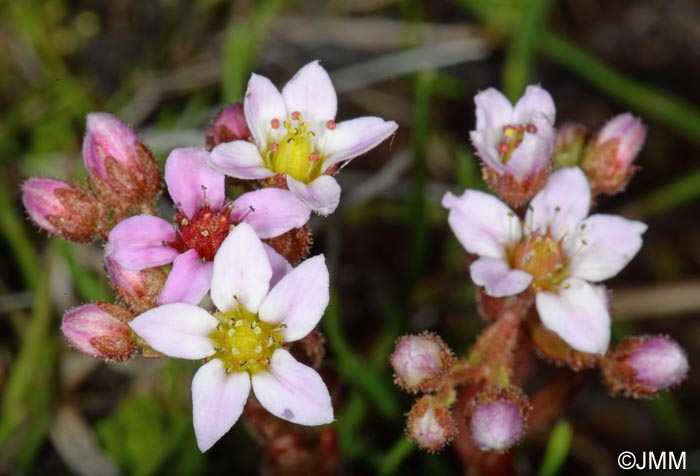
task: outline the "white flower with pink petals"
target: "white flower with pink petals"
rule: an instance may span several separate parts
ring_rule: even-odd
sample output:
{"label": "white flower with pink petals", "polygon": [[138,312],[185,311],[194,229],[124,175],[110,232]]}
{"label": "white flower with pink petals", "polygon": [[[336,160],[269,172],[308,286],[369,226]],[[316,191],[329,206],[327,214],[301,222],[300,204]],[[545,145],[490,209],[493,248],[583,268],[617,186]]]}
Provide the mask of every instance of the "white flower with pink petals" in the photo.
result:
{"label": "white flower with pink petals", "polygon": [[335,90],[327,73],[317,60],[302,67],[280,92],[267,77],[253,74],[249,82],[244,102],[244,112],[253,140],[224,143],[213,149],[210,164],[227,175],[241,179],[265,179],[281,173],[285,175],[288,188],[318,214],[327,215],[333,212],[339,203],[341,188],[329,172],[331,167],[348,161],[371,150],[395,132],[398,126],[395,122],[368,116],[336,123],[337,98]]}
{"label": "white flower with pink petals", "polygon": [[[105,249],[105,256],[126,270],[140,270],[172,263],[173,265],[163,290],[157,300],[158,304],[173,302],[198,303],[210,289],[214,256],[231,229],[243,221],[251,225],[261,239],[272,238],[305,224],[310,216],[311,210],[289,191],[277,189],[263,189],[243,194],[232,202],[227,202],[225,194],[225,176],[207,165],[208,152],[198,148],[180,148],[172,151],[165,164],[165,179],[169,193],[176,205],[177,211],[173,223],[152,215],[139,215],[124,220],[111,230]],[[286,260],[270,247],[263,245],[278,274],[288,271],[289,265]]]}
{"label": "white flower with pink petals", "polygon": [[273,272],[262,243],[251,226],[243,222],[231,232],[222,244],[214,260],[211,298],[218,310],[212,314],[197,306],[185,303],[169,303],[150,310],[136,317],[130,324],[133,330],[152,347],[170,357],[196,360],[204,359],[206,363],[196,372],[192,383],[193,423],[199,449],[206,452],[227,432],[240,417],[251,390],[261,405],[277,417],[301,425],[313,426],[331,423],[334,418],[330,396],[326,386],[316,371],[296,361],[285,347],[285,343],[297,341],[307,335],[319,322],[329,302],[329,274],[322,254],[306,260],[283,277],[270,289]]}
{"label": "white flower with pink petals", "polygon": [[510,175],[518,182],[534,175],[548,167],[553,153],[555,135],[553,127],[556,113],[555,106],[549,93],[541,87],[530,85],[514,107],[503,94],[492,87],[477,94],[474,99],[476,106],[476,130],[470,132],[471,141],[484,164],[499,175]]}
{"label": "white flower with pink petals", "polygon": [[592,194],[587,180],[580,168],[560,169],[551,175],[547,184],[531,201],[523,223],[509,207],[493,196],[479,191],[466,190],[460,198],[448,192],[441,203],[449,210],[448,221],[457,238],[468,252],[480,256],[470,267],[472,280],[490,296],[499,297],[518,294],[531,287],[536,294],[536,307],[542,323],[574,348],[586,352],[603,354],[609,345],[610,319],[604,287],[590,284],[611,278],[621,271],[641,248],[645,224],[611,215],[599,214],[588,216]]}

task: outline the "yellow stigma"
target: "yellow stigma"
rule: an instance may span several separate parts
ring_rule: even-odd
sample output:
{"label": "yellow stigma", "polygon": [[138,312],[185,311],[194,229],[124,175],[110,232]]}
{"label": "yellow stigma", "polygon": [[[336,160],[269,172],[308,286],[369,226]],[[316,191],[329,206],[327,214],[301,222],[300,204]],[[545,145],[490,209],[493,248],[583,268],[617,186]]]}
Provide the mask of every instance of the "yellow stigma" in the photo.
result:
{"label": "yellow stigma", "polygon": [[513,267],[524,271],[533,276],[532,286],[535,291],[554,290],[566,277],[566,262],[561,243],[554,240],[548,235],[535,235],[520,244],[516,249],[513,258]]}
{"label": "yellow stigma", "polygon": [[[314,148],[315,133],[309,129],[309,123],[304,121],[300,113],[295,111],[283,124],[286,131],[285,136],[278,142],[270,144],[266,157],[266,166],[275,173],[287,174],[300,181],[307,183],[319,176],[322,161],[319,160],[319,155]],[[279,120],[272,123],[273,128],[279,127]]]}
{"label": "yellow stigma", "polygon": [[275,350],[281,347],[283,340],[280,325],[267,323],[260,320],[257,315],[240,307],[224,312],[216,312],[215,317],[221,322],[209,336],[215,346],[216,354],[211,358],[218,358],[224,363],[227,373],[246,371],[252,374],[267,369],[270,363],[270,359]]}

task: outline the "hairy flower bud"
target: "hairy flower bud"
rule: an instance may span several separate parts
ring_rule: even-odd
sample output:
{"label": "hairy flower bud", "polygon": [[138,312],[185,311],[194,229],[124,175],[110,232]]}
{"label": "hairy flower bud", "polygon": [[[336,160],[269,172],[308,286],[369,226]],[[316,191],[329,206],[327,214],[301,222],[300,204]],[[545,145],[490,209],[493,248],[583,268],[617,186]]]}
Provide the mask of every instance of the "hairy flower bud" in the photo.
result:
{"label": "hairy flower bud", "polygon": [[287,260],[291,265],[295,266],[308,256],[313,240],[312,230],[306,225],[293,229],[276,237],[265,240],[270,246]]}
{"label": "hairy flower bud", "polygon": [[27,213],[38,226],[51,233],[58,233],[70,240],[80,242],[90,241],[95,233],[99,215],[98,206],[93,196],[87,191],[76,185],[72,185],[57,179],[38,177],[27,180],[22,186],[22,200]]}
{"label": "hairy flower bud", "polygon": [[145,270],[129,270],[122,267],[112,258],[106,256],[105,261],[105,267],[111,282],[112,286],[117,294],[131,309],[135,313],[141,313],[157,305],[156,300],[158,296],[161,292],[167,278],[167,273],[160,267],[144,269]]}
{"label": "hairy flower bud", "polygon": [[591,147],[582,163],[582,167],[588,176],[594,191],[613,195],[623,189],[637,169],[633,164],[645,141],[646,129],[640,120],[628,112],[617,116],[606,123],[598,133]]}
{"label": "hairy flower bud", "polygon": [[603,374],[606,382],[613,393],[639,397],[652,396],[662,390],[678,384],[686,377],[689,367],[686,353],[677,342],[665,336],[643,336],[630,338],[622,342],[619,347],[609,354],[602,364]]}
{"label": "hairy flower bud", "polygon": [[390,361],[395,373],[395,383],[406,391],[413,392],[434,390],[439,385],[453,358],[451,351],[438,335],[425,332],[419,335],[406,335],[399,338],[394,351],[390,357]]}
{"label": "hairy flower bud", "polygon": [[240,140],[248,140],[251,136],[245,117],[243,107],[241,103],[234,103],[222,109],[217,115],[207,132],[207,145],[211,149],[222,143]]}
{"label": "hairy flower bud", "polygon": [[450,413],[449,408],[434,397],[427,395],[416,401],[407,416],[407,436],[418,444],[422,448],[430,452],[435,452],[439,451],[447,445],[454,437],[457,431],[456,424]]}
{"label": "hairy flower bud", "polygon": [[585,149],[587,132],[585,127],[581,124],[567,123],[557,128],[556,134],[554,155],[552,160],[555,169],[577,166],[581,161]]}
{"label": "hairy flower bud", "polygon": [[127,210],[138,204],[150,201],[154,198],[160,187],[160,174],[158,165],[148,149],[139,140],[135,132],[120,120],[108,113],[98,112],[87,115],[87,131],[83,143],[83,159],[93,184],[103,199],[118,210]]}
{"label": "hairy flower bud", "polygon": [[115,361],[124,361],[130,359],[137,347],[135,338],[127,323],[132,316],[129,312],[119,306],[103,302],[97,302],[80,306],[69,311],[64,314],[61,328],[64,336],[71,346],[83,353],[90,356]]}
{"label": "hairy flower bud", "polygon": [[523,437],[525,428],[526,418],[529,406],[523,394],[517,388],[499,389],[491,387],[475,397],[469,413],[469,427],[474,441],[479,448],[484,451],[503,451],[513,446]]}

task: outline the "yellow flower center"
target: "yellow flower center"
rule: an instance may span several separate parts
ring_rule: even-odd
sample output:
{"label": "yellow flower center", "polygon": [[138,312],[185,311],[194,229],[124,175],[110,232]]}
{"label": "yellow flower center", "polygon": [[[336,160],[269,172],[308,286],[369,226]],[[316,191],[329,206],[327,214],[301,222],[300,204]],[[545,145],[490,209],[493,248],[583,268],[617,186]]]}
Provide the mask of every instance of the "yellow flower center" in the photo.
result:
{"label": "yellow flower center", "polygon": [[218,312],[213,315],[221,322],[209,336],[213,343],[216,351],[212,358],[218,358],[224,363],[227,373],[245,371],[251,374],[268,369],[272,354],[283,344],[283,337],[280,331],[285,325],[272,324],[261,321],[257,315],[240,307],[224,312]]}
{"label": "yellow flower center", "polygon": [[566,277],[566,261],[561,242],[554,241],[549,234],[533,236],[519,244],[515,251],[513,259],[513,267],[524,271],[533,276],[532,286],[535,291],[554,290]]}
{"label": "yellow flower center", "polygon": [[[308,184],[320,175],[323,161],[320,153],[316,150],[315,143],[316,133],[310,129],[309,123],[304,121],[302,115],[296,110],[283,123],[286,133],[279,142],[272,142],[269,146],[264,158],[266,167],[276,173],[287,174],[300,181]],[[278,119],[272,119],[271,124],[272,129],[278,129],[280,124]],[[336,126],[334,121],[329,121],[326,125],[327,129],[332,129]]]}

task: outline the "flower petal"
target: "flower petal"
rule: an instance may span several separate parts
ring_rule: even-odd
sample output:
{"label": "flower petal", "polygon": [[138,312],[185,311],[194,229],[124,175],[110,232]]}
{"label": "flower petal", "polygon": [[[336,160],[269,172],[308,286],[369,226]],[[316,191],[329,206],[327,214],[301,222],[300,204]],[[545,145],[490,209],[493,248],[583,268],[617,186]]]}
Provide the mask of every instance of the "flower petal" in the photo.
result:
{"label": "flower petal", "polygon": [[292,266],[285,258],[269,245],[265,243],[262,243],[271,265],[272,271],[272,277],[270,280],[270,288],[272,288],[285,276],[293,270]]}
{"label": "flower petal", "polygon": [[278,236],[294,228],[303,226],[309,219],[311,211],[309,207],[288,190],[273,188],[266,188],[243,194],[233,202],[233,206],[231,216],[234,222],[244,221],[253,227],[259,237],[264,239]]}
{"label": "flower petal", "polygon": [[192,383],[193,424],[199,450],[204,452],[211,448],[236,422],[239,418],[250,393],[251,385],[249,374],[245,372],[236,372],[228,375],[222,362],[217,358],[201,366],[194,376]]}
{"label": "flower petal", "polygon": [[339,203],[341,191],[340,186],[334,178],[327,175],[323,175],[317,178],[310,183],[306,184],[295,179],[287,174],[287,184],[291,192],[315,212],[323,216],[326,216],[334,212]]}
{"label": "flower petal", "polygon": [[287,342],[299,340],[308,334],[316,325],[322,317],[329,302],[329,276],[323,255],[319,255],[306,260],[281,279],[277,285],[272,289],[260,307],[259,317],[263,321],[273,323],[282,323],[287,326],[282,332]]}
{"label": "flower petal", "polygon": [[543,114],[548,120],[550,124],[554,124],[556,116],[556,110],[554,102],[549,92],[537,85],[529,85],[523,95],[515,105],[513,113],[513,122],[517,124],[525,124],[532,123],[533,116],[537,114]]}
{"label": "flower petal", "polygon": [[642,235],[648,227],[643,223],[612,215],[597,214],[589,217],[583,221],[574,235],[564,241],[564,246],[570,258],[569,268],[571,275],[589,281],[600,281],[611,278],[617,274],[627,265],[640,249],[642,245]]}
{"label": "flower petal", "polygon": [[550,136],[535,134],[525,133],[522,142],[513,152],[505,167],[509,173],[518,181],[537,175],[543,169],[549,166],[553,150],[553,143]]}
{"label": "flower petal", "polygon": [[272,129],[271,124],[273,119],[278,119],[281,123],[287,118],[288,113],[281,94],[268,78],[256,74],[252,74],[248,84],[244,102],[244,110],[246,121],[257,146],[261,150],[266,150],[270,141],[276,139],[278,134],[282,133],[278,130]]}
{"label": "flower petal", "polygon": [[387,121],[378,117],[368,116],[340,122],[332,130],[324,129],[323,135],[319,138],[318,143],[323,144],[321,152],[323,159],[322,173],[326,171],[331,166],[340,162],[352,159],[369,151],[377,146],[395,132],[399,126],[393,121]]}
{"label": "flower petal", "polygon": [[185,303],[170,303],[153,308],[134,318],[129,324],[132,329],[154,349],[171,357],[187,359],[201,359],[214,354],[214,347],[208,336],[218,325],[217,319],[200,307]]}
{"label": "flower petal", "polygon": [[170,154],[165,165],[165,179],[172,201],[177,205],[187,218],[192,218],[199,208],[205,204],[210,204],[212,209],[219,210],[225,201],[224,175],[208,166],[207,161],[209,153],[201,148],[176,148]]}
{"label": "flower petal", "polygon": [[226,311],[242,304],[245,309],[256,314],[269,289],[269,283],[272,276],[272,270],[262,243],[251,226],[244,222],[236,226],[223,242],[214,259],[211,298],[216,307],[221,311]]}
{"label": "flower petal", "polygon": [[496,171],[500,175],[508,171],[507,167],[502,163],[494,144],[488,142],[486,138],[487,134],[486,131],[470,131],[470,139],[472,144],[475,149],[478,156],[484,164],[486,166]]}
{"label": "flower petal", "polygon": [[494,297],[499,297],[515,295],[527,289],[532,281],[532,276],[528,273],[521,270],[510,269],[509,264],[501,259],[482,257],[471,264],[470,269],[471,277],[475,284],[484,287],[487,294]]}
{"label": "flower petal", "polygon": [[275,175],[275,173],[265,168],[260,152],[254,143],[240,140],[236,141],[223,143],[217,146],[211,151],[208,164],[216,170],[228,176],[246,180],[263,179]]}
{"label": "flower petal", "polygon": [[335,90],[328,74],[318,61],[313,61],[303,67],[287,82],[282,91],[282,96],[290,114],[295,111],[299,111],[302,115],[303,119],[315,126],[335,118],[337,110],[337,99]]}
{"label": "flower petal", "polygon": [[526,228],[526,233],[538,232],[545,233],[550,229],[553,240],[557,241],[566,235],[574,232],[576,228],[587,215],[589,211],[591,198],[590,189],[586,176],[578,167],[561,169],[550,175],[547,184],[533,199],[529,205],[525,220]]}
{"label": "flower petal", "polygon": [[130,270],[140,270],[171,263],[179,253],[176,249],[169,245],[175,240],[175,231],[172,224],[160,218],[150,215],[138,215],[124,220],[116,225],[111,231],[108,237],[108,241],[105,247],[105,257],[111,258],[121,267]]}
{"label": "flower petal", "polygon": [[518,218],[510,208],[495,197],[483,192],[472,190],[466,190],[459,198],[448,191],[442,199],[442,205],[449,210],[448,219],[449,224],[459,241],[468,252],[491,258],[504,259],[506,254],[505,247],[519,241],[522,235],[521,225]]}
{"label": "flower petal", "polygon": [[563,282],[559,289],[558,293],[541,292],[536,295],[536,307],[541,320],[545,327],[553,331],[566,342],[575,349],[583,352],[604,354],[608,348],[610,337],[610,319],[605,291],[602,287],[595,287],[583,280],[576,278],[569,278]]}
{"label": "flower petal", "polygon": [[484,91],[479,92],[474,98],[476,109],[476,131],[482,131],[488,135],[485,138],[487,142],[494,143],[502,136],[502,126],[512,123],[513,107],[508,99],[499,91],[494,88],[489,88]]}
{"label": "flower petal", "polygon": [[327,387],[317,372],[311,368],[297,362],[287,350],[278,349],[272,354],[270,370],[252,375],[252,386],[256,397],[264,408],[277,417],[297,424],[310,426],[326,424],[333,421],[333,409]]}
{"label": "flower petal", "polygon": [[211,285],[213,270],[213,263],[201,260],[195,250],[191,249],[175,258],[172,269],[169,274],[164,286],[160,294],[157,299],[157,304],[161,305],[166,303],[181,302],[196,304],[200,302],[210,289]]}

